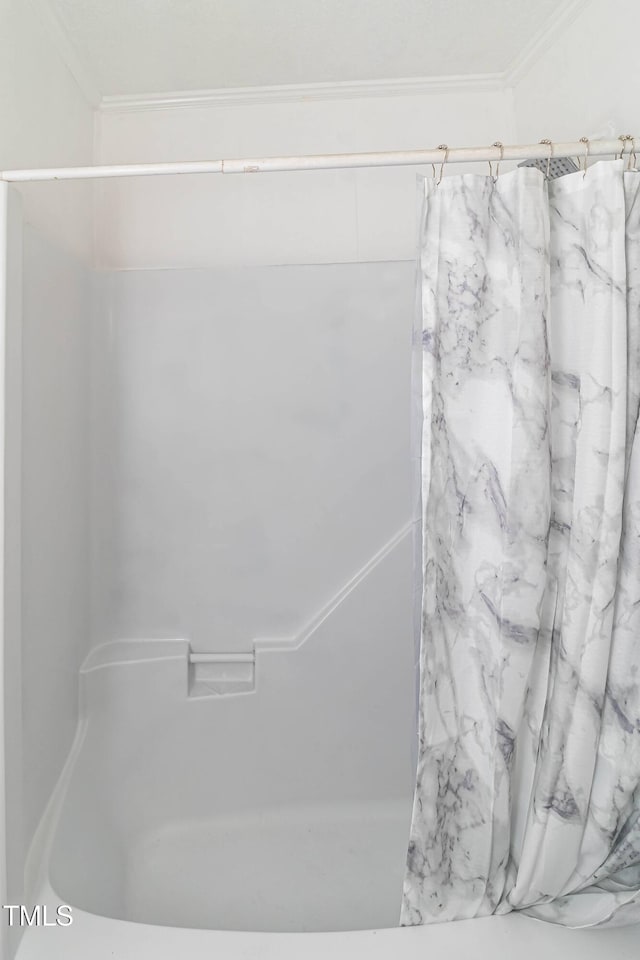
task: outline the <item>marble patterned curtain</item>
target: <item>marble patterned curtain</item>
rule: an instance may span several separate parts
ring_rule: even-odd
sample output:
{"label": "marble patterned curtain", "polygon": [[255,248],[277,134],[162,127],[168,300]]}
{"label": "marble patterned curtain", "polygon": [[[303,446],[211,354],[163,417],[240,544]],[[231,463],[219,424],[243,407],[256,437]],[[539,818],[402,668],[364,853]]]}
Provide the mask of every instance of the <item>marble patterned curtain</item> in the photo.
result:
{"label": "marble patterned curtain", "polygon": [[538,918],[575,927],[640,921],[640,437],[638,427],[640,380],[640,176],[618,159],[548,182],[538,170],[524,167],[497,178],[469,175],[445,177],[439,186],[425,178],[420,257],[422,296],[422,619],[418,770],[401,919],[403,926],[520,910]]}

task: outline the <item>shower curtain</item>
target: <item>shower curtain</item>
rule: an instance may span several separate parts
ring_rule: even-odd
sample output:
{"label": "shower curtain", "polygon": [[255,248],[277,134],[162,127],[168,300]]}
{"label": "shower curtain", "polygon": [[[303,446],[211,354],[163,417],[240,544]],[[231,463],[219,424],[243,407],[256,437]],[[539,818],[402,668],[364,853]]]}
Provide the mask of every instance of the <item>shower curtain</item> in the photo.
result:
{"label": "shower curtain", "polygon": [[575,927],[640,921],[640,439],[638,432],[640,377],[640,176],[617,159],[549,182],[536,168],[520,168],[497,179],[472,174],[425,181],[420,250],[422,387],[422,609],[418,770],[401,918],[404,925],[521,911],[537,918]]}

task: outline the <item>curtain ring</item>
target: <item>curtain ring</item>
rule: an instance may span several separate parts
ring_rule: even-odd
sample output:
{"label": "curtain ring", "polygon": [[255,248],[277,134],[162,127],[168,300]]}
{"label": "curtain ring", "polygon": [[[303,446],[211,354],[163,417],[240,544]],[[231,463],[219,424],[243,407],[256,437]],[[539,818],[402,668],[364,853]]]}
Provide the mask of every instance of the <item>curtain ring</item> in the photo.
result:
{"label": "curtain ring", "polygon": [[586,137],[581,137],[580,142],[585,144],[585,152],[584,161],[583,178],[586,177],[587,167],[587,162],[589,158],[589,139]]}
{"label": "curtain ring", "polygon": [[547,160],[546,172],[546,176],[547,180],[550,179],[550,168],[551,162],[553,158],[553,142],[549,139],[541,139],[540,144],[548,145],[549,149],[549,154]]}
{"label": "curtain ring", "polygon": [[[504,147],[503,143],[499,141],[495,141],[492,145],[500,149],[500,156],[497,162],[496,167],[496,174],[494,178],[494,182],[498,179],[499,175],[500,163],[502,162],[504,154]],[[489,161],[490,171],[492,168],[491,161]]]}
{"label": "curtain ring", "polygon": [[441,163],[440,167],[440,171],[439,178],[437,181],[438,186],[442,181],[445,164],[446,164],[448,159],[449,151],[448,145],[444,144],[440,144],[437,149],[444,151],[444,156]]}

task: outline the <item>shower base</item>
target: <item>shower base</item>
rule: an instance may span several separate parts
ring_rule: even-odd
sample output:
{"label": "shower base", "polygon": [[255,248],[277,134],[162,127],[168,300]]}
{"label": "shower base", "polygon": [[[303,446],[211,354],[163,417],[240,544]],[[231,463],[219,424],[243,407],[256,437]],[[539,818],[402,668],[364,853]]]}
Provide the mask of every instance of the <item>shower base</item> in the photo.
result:
{"label": "shower base", "polygon": [[145,923],[156,923],[165,916],[176,926],[225,930],[298,931],[335,931],[394,926],[398,923],[406,841],[410,810],[406,802],[381,804],[302,807],[285,807],[199,821],[169,823],[144,835],[128,852],[124,872],[124,898],[127,919]]}
{"label": "shower base", "polygon": [[[639,936],[638,927],[597,930],[570,930],[541,922],[516,914],[415,927],[312,933],[233,932],[171,927],[120,921],[74,909],[74,921],[71,927],[34,927],[26,930],[18,951],[17,960],[184,960],[302,960],[406,960],[470,960],[541,960],[601,960],[605,956],[621,960],[637,960]],[[41,891],[40,902],[54,904],[60,900],[46,885]]]}
{"label": "shower base", "polygon": [[[24,930],[16,960],[356,960],[425,960],[541,960],[638,960],[639,928],[571,931],[516,915],[408,928],[397,927],[410,818],[414,772],[410,752],[414,727],[412,643],[369,644],[371,632],[381,625],[391,638],[401,635],[395,618],[385,621],[383,584],[391,571],[378,567],[310,639],[295,651],[257,651],[255,690],[228,696],[190,696],[187,641],[120,641],[97,648],[81,670],[82,719],[69,759],[36,835],[28,860],[28,902],[46,905],[51,917],[60,903],[72,906],[71,926],[33,927]],[[394,575],[409,581],[413,550],[408,542],[385,561],[399,566]],[[412,641],[409,621],[402,630]]]}

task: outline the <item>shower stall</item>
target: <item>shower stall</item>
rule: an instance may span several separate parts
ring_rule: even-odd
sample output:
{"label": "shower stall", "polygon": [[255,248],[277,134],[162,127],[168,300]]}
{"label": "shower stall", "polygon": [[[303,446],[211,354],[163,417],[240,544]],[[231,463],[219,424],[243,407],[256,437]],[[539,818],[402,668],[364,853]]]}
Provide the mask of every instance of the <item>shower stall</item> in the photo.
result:
{"label": "shower stall", "polygon": [[[422,328],[416,337],[416,177],[509,177],[521,161],[536,161],[530,180],[621,152],[634,164],[636,143],[617,135],[637,128],[636,5],[589,0],[394,2],[173,0],[108,4],[93,0],[0,0],[0,180],[0,558],[0,960],[354,960],[441,958],[493,960],[638,960],[638,926],[570,929],[521,914],[400,926],[418,764],[422,505],[420,501]],[[435,834],[466,868],[474,859],[450,824]]]}
{"label": "shower stall", "polygon": [[[94,644],[79,668],[81,724],[59,794],[48,858],[52,888],[66,903],[119,920],[213,929],[338,930],[395,923],[405,855],[410,800],[413,699],[411,532],[402,488],[410,463],[394,485],[388,477],[407,435],[404,378],[412,299],[411,266],[379,268],[283,267],[272,277],[269,270],[106,272],[90,281],[94,327],[90,412],[93,490],[89,513],[92,559],[92,615],[106,642]],[[365,372],[374,381],[387,380],[388,389],[375,399],[349,394],[348,384]],[[329,527],[337,552],[312,550],[318,526]],[[356,557],[352,541],[358,526],[370,555]],[[372,462],[363,461],[363,452],[385,436]],[[312,587],[332,582],[328,596]],[[313,610],[312,617],[299,618],[299,607]]]}
{"label": "shower stall", "polygon": [[[410,426],[415,270],[413,262],[163,269],[92,269],[24,221],[17,193],[3,183],[5,433],[4,712],[15,731],[20,713],[31,718],[22,742],[5,737],[5,818],[21,828],[5,834],[6,905],[28,903],[40,922],[9,928],[4,950],[22,960],[86,957],[325,956],[421,956],[427,951],[508,957],[516,945],[527,956],[634,956],[635,930],[569,931],[515,915],[410,928],[397,927],[415,775],[416,687],[414,537],[417,514],[412,475],[416,452]],[[35,630],[44,630],[54,610],[67,628],[46,651],[28,643]],[[78,723],[59,776],[52,755],[77,702]],[[53,713],[60,729],[46,731]]]}
{"label": "shower stall", "polygon": [[[18,848],[19,831],[7,834],[8,889],[2,903],[41,905],[51,925],[61,904],[72,907],[73,924],[9,929],[8,947],[22,956],[94,955],[95,922],[125,933],[153,927],[206,931],[306,932],[367,930],[397,924],[413,786],[411,762],[415,723],[409,376],[414,267],[409,263],[156,270],[94,270],[24,221],[17,192],[3,183],[5,362],[5,712],[15,731],[21,711],[33,720],[22,747],[7,737],[7,812],[33,840],[29,850]],[[61,775],[55,775],[53,752],[77,701],[78,725]],[[51,648],[33,650],[28,640],[52,622]],[[21,705],[16,695],[20,670],[26,697],[40,699]],[[61,727],[52,737],[46,728],[53,713]],[[66,635],[52,635],[62,611]],[[20,891],[17,878],[24,861],[26,886]]]}

